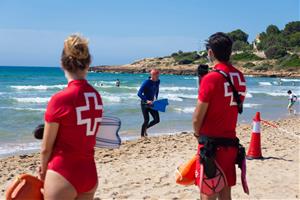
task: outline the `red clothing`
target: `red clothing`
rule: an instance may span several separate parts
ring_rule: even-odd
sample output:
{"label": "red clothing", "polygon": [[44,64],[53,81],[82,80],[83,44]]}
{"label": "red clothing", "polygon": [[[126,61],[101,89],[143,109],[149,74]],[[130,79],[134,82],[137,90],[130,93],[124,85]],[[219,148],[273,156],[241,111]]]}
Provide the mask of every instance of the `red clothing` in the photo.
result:
{"label": "red clothing", "polygon": [[59,128],[53,149],[53,152],[48,164],[48,168],[57,172],[63,176],[74,186],[78,193],[86,192],[93,188],[97,182],[97,173],[94,160],[94,148],[96,140],[96,134],[99,128],[102,117],[102,100],[100,94],[85,80],[74,80],[69,83],[67,88],[53,96],[48,104],[45,116],[45,121],[59,123]]}
{"label": "red clothing", "polygon": [[[225,176],[227,181],[227,186],[231,187],[232,185],[233,187],[236,183],[236,179],[235,162],[236,161],[237,151],[238,151],[236,147],[218,147],[216,151],[216,154],[215,159],[224,173]],[[196,168],[196,185],[200,186],[200,176],[199,178],[200,172],[200,167],[201,161],[200,156],[197,157]],[[200,148],[204,147],[203,146],[203,144],[199,144],[197,154],[198,156],[200,152]]]}
{"label": "red clothing", "polygon": [[[235,130],[238,116],[238,112],[236,104],[230,85],[222,75],[216,72],[212,72],[204,76],[202,80],[199,88],[198,99],[203,102],[209,103],[207,111],[199,134],[213,137],[217,137],[236,138],[236,132]],[[244,100],[246,93],[246,88],[245,79],[242,73],[231,65],[227,65],[220,63],[215,66],[215,68],[223,71],[230,76],[232,82],[237,90],[241,96],[242,101]]]}
{"label": "red clothing", "polygon": [[[208,108],[202,125],[199,134],[211,137],[217,137],[236,138],[236,126],[238,115],[238,111],[235,100],[233,96],[232,90],[229,84],[226,80],[224,76],[217,72],[211,72],[205,76],[201,81],[198,97],[200,101],[208,103]],[[235,164],[237,153],[237,147],[218,147],[215,155],[215,159],[222,169],[227,180],[227,186],[231,187],[236,184],[236,177]],[[243,102],[246,95],[246,86],[244,77],[242,73],[231,65],[227,65],[220,63],[215,66],[215,69],[222,70],[230,77],[233,84],[241,96]],[[197,174],[199,174],[201,160],[196,167]],[[199,143],[198,148],[198,153],[203,145]],[[198,185],[200,181],[198,175],[197,180]]]}

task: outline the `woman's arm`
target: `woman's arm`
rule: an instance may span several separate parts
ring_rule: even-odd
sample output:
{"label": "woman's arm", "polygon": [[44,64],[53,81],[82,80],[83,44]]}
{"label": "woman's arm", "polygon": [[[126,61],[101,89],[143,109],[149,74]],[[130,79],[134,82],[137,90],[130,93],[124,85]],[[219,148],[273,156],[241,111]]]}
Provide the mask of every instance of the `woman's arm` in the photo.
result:
{"label": "woman's arm", "polygon": [[59,124],[55,122],[50,122],[52,123],[45,122],[44,134],[43,137],[41,149],[41,165],[39,171],[40,177],[43,181],[44,180],[46,171],[47,169],[48,162],[52,153],[53,147],[57,134],[59,126]]}
{"label": "woman's arm", "polygon": [[199,134],[204,118],[206,114],[207,110],[209,104],[204,102],[202,102],[199,100],[198,99],[197,104],[193,115],[193,119],[192,121],[193,123],[194,135],[197,137],[201,136]]}

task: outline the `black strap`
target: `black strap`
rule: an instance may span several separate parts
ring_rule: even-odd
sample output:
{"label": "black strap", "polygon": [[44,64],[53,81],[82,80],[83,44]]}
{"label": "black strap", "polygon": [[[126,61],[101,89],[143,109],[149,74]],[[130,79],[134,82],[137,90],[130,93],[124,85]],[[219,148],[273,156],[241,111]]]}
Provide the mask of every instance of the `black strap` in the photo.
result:
{"label": "black strap", "polygon": [[215,146],[217,147],[221,146],[226,147],[233,146],[238,147],[239,143],[239,139],[237,138],[232,138],[216,137],[211,137],[203,135],[201,135],[198,139],[198,143],[201,144],[211,143]]}
{"label": "black strap", "polygon": [[226,79],[230,86],[232,90],[234,98],[237,104],[238,112],[240,114],[242,114],[243,110],[243,105],[242,101],[240,97],[241,96],[236,89],[233,84],[230,78],[224,71],[220,70],[214,70],[214,71],[219,73]]}

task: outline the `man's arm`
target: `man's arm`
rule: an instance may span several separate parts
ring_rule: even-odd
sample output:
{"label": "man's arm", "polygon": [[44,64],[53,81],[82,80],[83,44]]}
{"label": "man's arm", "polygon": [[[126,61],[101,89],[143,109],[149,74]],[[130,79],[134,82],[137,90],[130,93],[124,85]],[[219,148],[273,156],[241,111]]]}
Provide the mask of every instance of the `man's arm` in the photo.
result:
{"label": "man's arm", "polygon": [[139,96],[141,100],[146,101],[147,100],[145,95],[143,94],[144,92],[144,90],[146,86],[147,81],[146,83],[146,81],[144,82],[143,83],[140,88],[137,95]]}
{"label": "man's arm", "polygon": [[201,127],[205,116],[208,108],[209,103],[202,102],[199,100],[198,99],[197,103],[193,116],[192,122],[193,122],[194,135],[197,137],[201,135],[199,135],[200,129]]}

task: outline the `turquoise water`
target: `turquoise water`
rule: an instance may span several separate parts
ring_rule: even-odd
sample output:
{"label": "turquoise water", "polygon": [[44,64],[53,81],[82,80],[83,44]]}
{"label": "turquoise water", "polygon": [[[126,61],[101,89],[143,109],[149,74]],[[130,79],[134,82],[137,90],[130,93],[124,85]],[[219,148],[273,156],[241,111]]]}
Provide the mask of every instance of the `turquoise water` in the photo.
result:
{"label": "turquoise water", "polygon": [[[0,67],[0,156],[9,153],[13,153],[17,151],[32,150],[39,148],[39,143],[33,138],[31,133],[35,126],[43,122],[43,115],[48,101],[51,96],[66,86],[66,81],[61,68],[34,67]],[[136,94],[139,87],[143,80],[147,78],[149,74],[121,74],[99,73],[89,73],[88,78],[89,82],[99,91],[103,99],[104,105],[104,114],[119,117],[122,121],[121,135],[125,140],[139,136],[142,121],[139,100]],[[167,109],[167,113],[160,113],[161,120],[160,124],[149,130],[149,134],[164,134],[192,130],[191,121],[193,111],[197,96],[197,78],[193,76],[161,75],[161,82],[159,98],[168,98],[170,104]],[[246,77],[248,91],[244,107],[244,112],[239,118],[239,123],[250,123],[255,112],[260,111],[263,118],[267,120],[272,119],[278,119],[287,116],[286,106],[288,97],[286,91],[290,89],[300,96],[300,79]],[[115,87],[115,79],[121,80],[121,88]],[[281,80],[282,85],[279,85],[279,80]],[[297,103],[299,113],[299,103]]]}

